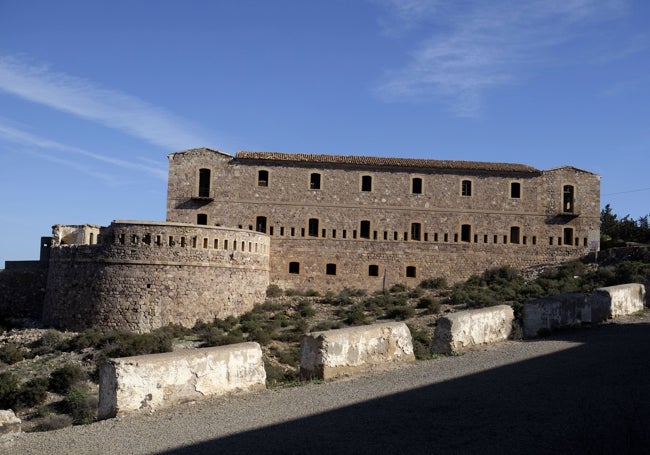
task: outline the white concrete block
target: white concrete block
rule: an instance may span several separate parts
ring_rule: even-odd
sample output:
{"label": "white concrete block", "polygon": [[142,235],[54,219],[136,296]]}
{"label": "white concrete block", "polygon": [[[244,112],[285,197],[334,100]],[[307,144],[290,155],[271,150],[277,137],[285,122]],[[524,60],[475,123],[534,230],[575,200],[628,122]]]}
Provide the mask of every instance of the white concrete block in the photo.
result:
{"label": "white concrete block", "polygon": [[233,392],[265,388],[266,375],[260,345],[253,342],[193,350],[180,350],[175,352],[111,359],[100,371],[100,390],[98,414],[100,418],[107,418],[127,412],[145,408],[154,409],[183,401],[194,400]]}
{"label": "white concrete block", "polygon": [[399,322],[384,323],[311,333],[304,335],[301,341],[301,376],[309,378],[315,377],[325,379],[358,372],[370,367],[394,362],[415,360],[410,332],[406,324]]}

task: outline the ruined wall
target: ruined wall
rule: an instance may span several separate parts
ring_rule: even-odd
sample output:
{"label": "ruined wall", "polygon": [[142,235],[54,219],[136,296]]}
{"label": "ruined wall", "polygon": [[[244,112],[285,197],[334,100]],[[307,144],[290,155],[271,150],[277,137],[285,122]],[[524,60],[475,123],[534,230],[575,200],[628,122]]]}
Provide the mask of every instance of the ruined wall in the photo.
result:
{"label": "ruined wall", "polygon": [[[271,282],[282,287],[312,288],[322,291],[350,286],[376,289],[396,283],[418,284],[424,278],[445,277],[453,283],[488,268],[503,265],[518,267],[565,261],[581,257],[588,252],[588,236],[599,229],[599,177],[591,173],[568,167],[541,172],[524,166],[495,165],[491,168],[467,171],[436,168],[378,167],[368,163],[314,163],[240,159],[206,149],[197,149],[171,155],[168,187],[167,220],[188,223],[203,223],[263,231],[271,236]],[[199,198],[200,169],[209,169],[209,189]],[[568,184],[574,191],[570,212],[564,206],[564,188]],[[471,181],[471,196],[463,195],[463,180]],[[362,191],[363,176],[371,177],[370,191]],[[312,174],[318,174],[318,189],[313,189]],[[419,192],[414,191],[415,179],[421,184]],[[518,194],[513,194],[513,185],[519,186]]]}
{"label": "ruined wall", "polygon": [[251,309],[257,303],[263,302],[268,284],[269,239],[266,235],[250,231],[173,223],[156,223],[117,221],[101,231],[101,243],[93,245],[65,245],[51,248],[49,273],[43,313],[44,322],[55,327],[77,330],[93,327],[144,332],[173,323],[192,326],[199,320],[209,321],[231,315],[237,316]]}

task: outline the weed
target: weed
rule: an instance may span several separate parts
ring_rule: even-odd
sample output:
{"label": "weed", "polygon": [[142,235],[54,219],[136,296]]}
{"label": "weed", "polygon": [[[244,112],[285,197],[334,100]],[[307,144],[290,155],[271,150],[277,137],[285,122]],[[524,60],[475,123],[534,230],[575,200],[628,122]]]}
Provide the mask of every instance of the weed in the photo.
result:
{"label": "weed", "polygon": [[51,431],[60,429],[68,427],[73,424],[73,419],[71,416],[64,414],[55,414],[53,415],[48,415],[42,418],[37,426],[36,425],[35,431]]}
{"label": "weed", "polygon": [[87,379],[85,371],[78,365],[69,363],[55,370],[50,374],[49,385],[49,390],[58,394],[65,395],[74,386]]}
{"label": "weed", "polygon": [[93,422],[96,416],[97,410],[98,400],[97,396],[93,394],[84,386],[75,386],[68,391],[65,402],[68,412],[72,417],[74,424],[87,424]]}
{"label": "weed", "polygon": [[0,347],[0,361],[5,363],[9,365],[22,361],[23,359],[31,357],[30,352],[26,349],[19,346],[14,343],[8,343]]}
{"label": "weed", "polygon": [[266,294],[266,296],[270,298],[280,297],[284,294],[281,288],[274,284],[272,284],[267,287]]}

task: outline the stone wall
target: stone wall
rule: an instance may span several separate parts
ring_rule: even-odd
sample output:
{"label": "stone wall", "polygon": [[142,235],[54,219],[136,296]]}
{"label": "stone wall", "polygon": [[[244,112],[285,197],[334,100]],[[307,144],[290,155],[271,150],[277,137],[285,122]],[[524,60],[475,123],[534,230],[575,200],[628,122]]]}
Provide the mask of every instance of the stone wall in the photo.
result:
{"label": "stone wall", "polygon": [[233,229],[171,223],[117,221],[101,231],[101,243],[93,245],[64,245],[51,248],[50,265],[43,315],[44,322],[55,327],[73,330],[82,330],[89,327],[145,332],[173,323],[192,327],[198,320],[208,321],[233,315],[237,316],[253,308],[256,303],[263,303],[268,285],[269,247],[269,236],[256,232]]}
{"label": "stone wall", "polygon": [[141,409],[151,410],[172,405],[181,401],[198,400],[237,391],[247,391],[265,388],[266,375],[260,346],[256,343],[243,343],[195,350],[182,350],[170,353],[147,355],[112,359],[100,369],[100,383],[98,417],[102,419]]}
{"label": "stone wall", "polygon": [[43,268],[41,263],[37,261],[30,261],[29,268],[25,262],[19,267],[12,269],[0,270],[0,318],[5,317],[40,319],[42,314],[44,294],[45,295],[47,276],[47,268]]}
{"label": "stone wall", "polygon": [[512,325],[514,318],[512,307],[505,305],[457,312],[448,314],[438,319],[434,333],[432,345],[432,352],[447,354],[464,350],[469,347],[507,340],[512,332]]}
{"label": "stone wall", "polygon": [[[510,265],[516,267],[559,262],[579,258],[588,252],[588,238],[599,230],[599,176],[570,167],[541,171],[519,165],[480,166],[472,170],[438,167],[379,166],[370,164],[374,159],[341,162],[336,156],[329,162],[314,163],[240,158],[207,149],[197,149],[170,155],[166,220],[187,223],[204,223],[266,232],[271,238],[271,282],[282,287],[312,288],[322,292],[350,287],[361,287],[374,290],[400,282],[413,285],[426,278],[444,277],[453,283],[493,266]],[[210,180],[199,196],[200,170],[209,171]],[[565,207],[563,189],[568,186],[573,189],[572,202]],[[471,182],[471,196],[462,195],[462,181]],[[365,176],[372,179],[370,191],[364,191],[361,183]],[[312,188],[312,175],[318,175],[318,189]],[[416,180],[420,182],[419,192],[414,192],[413,185]],[[513,185],[518,185],[519,194],[513,195]]]}
{"label": "stone wall", "polygon": [[313,332],[303,336],[301,342],[301,352],[300,365],[301,375],[306,378],[317,378],[326,379],[358,372],[373,366],[378,366],[395,362],[415,360],[410,332],[405,323],[395,322],[377,324],[318,332]]}

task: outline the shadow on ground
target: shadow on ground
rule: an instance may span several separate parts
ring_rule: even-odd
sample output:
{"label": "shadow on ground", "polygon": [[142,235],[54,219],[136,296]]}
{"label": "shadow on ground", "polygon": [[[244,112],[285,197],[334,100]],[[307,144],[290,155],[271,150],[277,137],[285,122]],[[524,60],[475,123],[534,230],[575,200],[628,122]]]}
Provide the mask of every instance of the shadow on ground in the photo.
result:
{"label": "shadow on ground", "polygon": [[373,400],[313,416],[238,434],[167,452],[172,455],[219,453],[275,453],[280,454],[357,453],[516,454],[650,454],[650,324],[609,325],[558,333],[557,338],[584,343],[574,348],[445,382]]}

